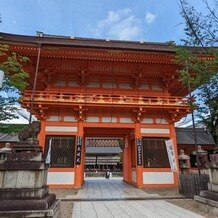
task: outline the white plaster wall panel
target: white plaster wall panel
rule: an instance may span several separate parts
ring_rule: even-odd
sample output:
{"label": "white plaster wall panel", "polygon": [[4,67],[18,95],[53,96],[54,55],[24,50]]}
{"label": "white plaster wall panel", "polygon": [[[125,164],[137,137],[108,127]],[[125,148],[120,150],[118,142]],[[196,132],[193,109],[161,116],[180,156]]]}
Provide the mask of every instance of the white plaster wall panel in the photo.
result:
{"label": "white plaster wall panel", "polygon": [[117,118],[115,117],[102,117],[102,122],[107,123],[116,123],[117,122]]}
{"label": "white plaster wall panel", "polygon": [[74,81],[69,81],[68,84],[68,86],[73,87],[79,87],[79,85]]}
{"label": "white plaster wall panel", "polygon": [[160,129],[162,128],[141,128],[140,130],[142,134],[145,133],[149,133],[154,134],[152,133],[157,134],[169,134],[170,132],[170,130],[165,128]]}
{"label": "white plaster wall panel", "polygon": [[58,116],[51,116],[47,119],[45,120],[50,121],[59,121],[60,119],[60,117]]}
{"label": "white plaster wall panel", "polygon": [[173,184],[174,182],[173,172],[143,172],[143,184]]}
{"label": "white plaster wall panel", "polygon": [[74,176],[75,178],[74,172],[48,172],[48,177],[47,181],[48,185],[59,185],[70,184],[74,184]]}
{"label": "white plaster wall panel", "polygon": [[53,132],[51,131],[60,132],[77,132],[77,127],[63,126],[46,126],[45,129],[45,131],[50,132],[48,131]]}
{"label": "white plaster wall panel", "polygon": [[108,83],[103,83],[103,88],[115,88],[116,86],[116,84]]}
{"label": "white plaster wall panel", "polygon": [[159,124],[170,124],[164,119],[156,119],[156,123]]}
{"label": "white plaster wall panel", "polygon": [[57,86],[61,86],[61,87],[65,86],[65,81],[58,81],[53,85]]}
{"label": "white plaster wall panel", "polygon": [[78,121],[74,118],[76,117],[68,116],[64,116],[64,121],[67,122],[76,122]]}
{"label": "white plaster wall panel", "polygon": [[91,82],[86,86],[88,87],[95,88],[100,87],[100,84],[95,82]]}
{"label": "white plaster wall panel", "polygon": [[136,171],[132,171],[132,182],[135,182],[136,184]]}
{"label": "white plaster wall panel", "polygon": [[131,89],[131,86],[128,84],[119,84],[119,88],[122,89]]}
{"label": "white plaster wall panel", "polygon": [[120,123],[132,123],[134,122],[130,119],[132,118],[120,118]]}
{"label": "white plaster wall panel", "polygon": [[142,84],[141,87],[138,88],[144,90],[149,90],[149,85],[145,84]]}
{"label": "white plaster wall panel", "polygon": [[99,117],[87,117],[86,122],[99,122]]}
{"label": "white plaster wall panel", "polygon": [[151,118],[144,118],[141,123],[153,124],[151,123],[153,123],[153,119]]}
{"label": "white plaster wall panel", "polygon": [[153,90],[162,90],[162,88],[158,85],[152,85],[151,88]]}

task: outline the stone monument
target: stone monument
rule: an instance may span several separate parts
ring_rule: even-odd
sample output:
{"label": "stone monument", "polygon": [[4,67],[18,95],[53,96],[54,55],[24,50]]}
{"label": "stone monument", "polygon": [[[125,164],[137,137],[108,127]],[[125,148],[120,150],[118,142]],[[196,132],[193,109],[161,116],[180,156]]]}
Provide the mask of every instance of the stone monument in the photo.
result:
{"label": "stone monument", "polygon": [[209,173],[209,177],[208,190],[201,191],[199,195],[200,196],[195,196],[194,199],[198,202],[198,206],[203,210],[212,214],[216,216],[218,216],[218,149],[215,153],[210,155],[210,162],[208,162],[207,161],[206,166],[208,169]]}
{"label": "stone monument", "polygon": [[57,200],[55,195],[49,193],[49,189],[47,185],[47,176],[48,164],[45,163],[45,158],[42,152],[42,148],[39,144],[37,137],[40,131],[41,124],[37,121],[35,121],[19,133],[18,137],[20,141],[10,149],[7,144],[7,148],[0,149],[0,217],[59,217],[60,209],[60,202]]}

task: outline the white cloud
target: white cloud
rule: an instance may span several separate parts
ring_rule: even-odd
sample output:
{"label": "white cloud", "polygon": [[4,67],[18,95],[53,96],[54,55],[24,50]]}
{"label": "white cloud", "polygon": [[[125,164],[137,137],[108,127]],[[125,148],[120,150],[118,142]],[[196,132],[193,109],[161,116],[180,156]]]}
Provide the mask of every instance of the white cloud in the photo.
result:
{"label": "white cloud", "polygon": [[149,13],[146,14],[145,19],[146,23],[149,24],[153,23],[155,20],[157,16],[157,15],[149,12]]}
{"label": "white cloud", "polygon": [[133,15],[130,9],[126,8],[125,9],[121,9],[116,11],[109,11],[106,18],[98,22],[97,26],[93,31],[96,37],[103,37],[116,39],[123,40],[134,40],[139,39],[139,37],[141,33],[141,24],[139,19]]}

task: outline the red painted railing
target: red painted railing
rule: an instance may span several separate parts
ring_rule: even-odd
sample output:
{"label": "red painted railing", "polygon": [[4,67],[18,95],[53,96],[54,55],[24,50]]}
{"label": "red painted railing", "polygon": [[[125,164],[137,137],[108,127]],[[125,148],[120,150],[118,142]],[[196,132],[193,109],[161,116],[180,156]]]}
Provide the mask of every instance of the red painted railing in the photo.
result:
{"label": "red painted railing", "polygon": [[[40,103],[38,102],[49,104],[49,103],[78,104],[82,104],[109,105],[113,104],[114,105],[127,105],[136,106],[134,105],[141,106],[172,106],[187,107],[188,103],[187,98],[176,97],[162,96],[154,97],[150,97],[139,95],[141,96],[128,95],[124,96],[124,95],[99,94],[83,94],[56,92],[51,91],[47,91],[41,92],[39,91],[35,93],[34,100],[35,103]],[[24,104],[28,104],[30,101],[32,93],[31,91],[26,91],[21,98],[21,102]]]}

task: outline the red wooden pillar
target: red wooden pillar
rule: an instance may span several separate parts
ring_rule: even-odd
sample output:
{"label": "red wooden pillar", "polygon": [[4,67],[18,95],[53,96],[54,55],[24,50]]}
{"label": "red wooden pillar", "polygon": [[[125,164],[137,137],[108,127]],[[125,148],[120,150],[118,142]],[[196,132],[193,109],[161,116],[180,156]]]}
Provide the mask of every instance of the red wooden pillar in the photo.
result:
{"label": "red wooden pillar", "polygon": [[131,146],[130,139],[128,135],[126,135],[125,138],[125,144],[123,150],[123,178],[126,182],[130,183],[131,181]]}
{"label": "red wooden pillar", "polygon": [[[82,186],[83,180],[83,173],[84,157],[83,159],[84,151],[84,144],[83,139],[84,131],[83,122],[81,121],[79,121],[78,124],[77,136],[76,141],[76,153],[75,157],[76,155],[75,172],[75,185],[74,183],[75,188],[80,188]],[[78,156],[77,152],[79,152],[78,149],[79,145],[78,144],[78,139],[79,137],[83,137],[81,139],[82,143],[81,150],[80,159],[80,163],[77,162],[77,158]]]}
{"label": "red wooden pillar", "polygon": [[131,183],[132,179],[132,156],[131,151],[132,153],[131,146],[131,137],[129,134],[127,140],[128,141],[127,156],[127,182]]}
{"label": "red wooden pillar", "polygon": [[43,149],[44,152],[45,146],[45,139],[46,135],[45,131],[46,121],[44,120],[39,121],[41,122],[41,130],[38,137],[40,147],[41,145]]}
{"label": "red wooden pillar", "polygon": [[[140,123],[135,123],[135,145],[136,153],[135,151],[136,159],[136,186],[138,187],[142,187],[143,185],[143,168],[142,164],[140,165],[139,166],[138,159],[138,152],[139,152],[137,148],[137,140],[140,139],[141,139]],[[142,144],[141,146],[141,158],[142,156]]]}
{"label": "red wooden pillar", "polygon": [[171,124],[170,125],[170,138],[171,138],[173,142],[173,146],[175,154],[176,161],[177,167],[177,172],[174,172],[174,183],[176,187],[179,187],[179,178],[178,180],[179,172],[179,165],[178,154],[178,150],[176,137],[176,133],[174,123],[173,123]]}

